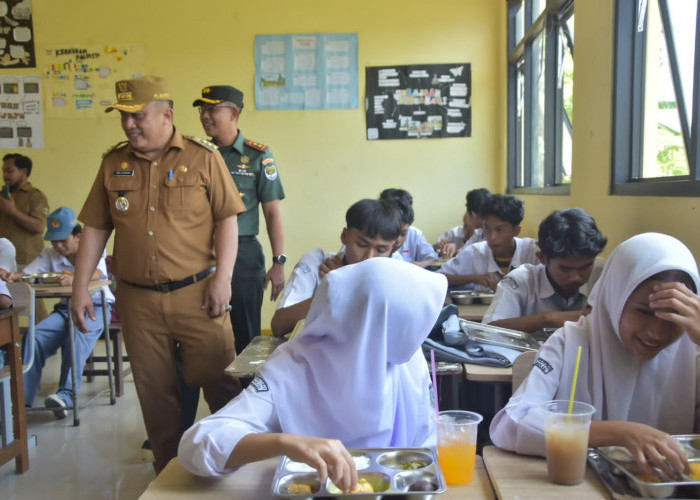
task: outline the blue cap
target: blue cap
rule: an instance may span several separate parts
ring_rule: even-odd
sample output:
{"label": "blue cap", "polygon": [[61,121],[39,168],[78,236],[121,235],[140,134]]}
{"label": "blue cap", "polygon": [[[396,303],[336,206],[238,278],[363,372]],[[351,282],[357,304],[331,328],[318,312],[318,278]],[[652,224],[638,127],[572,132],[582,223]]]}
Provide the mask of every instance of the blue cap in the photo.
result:
{"label": "blue cap", "polygon": [[63,240],[67,238],[71,235],[74,228],[79,225],[77,219],[75,212],[71,209],[67,207],[60,207],[49,215],[47,219],[47,230],[43,240],[50,241]]}

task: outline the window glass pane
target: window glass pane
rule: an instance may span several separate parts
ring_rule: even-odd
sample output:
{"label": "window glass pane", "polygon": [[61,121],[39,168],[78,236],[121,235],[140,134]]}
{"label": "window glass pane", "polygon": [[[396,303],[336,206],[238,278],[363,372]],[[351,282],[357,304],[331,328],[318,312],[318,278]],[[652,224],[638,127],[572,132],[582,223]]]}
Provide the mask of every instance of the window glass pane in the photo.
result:
{"label": "window glass pane", "polygon": [[678,58],[681,85],[689,121],[692,107],[690,104],[692,100],[693,75],[695,44],[691,42],[695,38],[697,4],[697,0],[672,0],[667,2],[669,11],[670,23],[670,29],[674,42],[676,54]]}
{"label": "window glass pane", "polygon": [[533,109],[529,112],[532,142],[530,150],[530,162],[531,167],[530,176],[530,187],[544,187],[545,149],[545,123],[544,119],[545,103],[545,36],[541,33],[535,40],[532,45],[532,62],[533,66],[532,71],[533,96],[532,105]]}
{"label": "window glass pane", "polygon": [[561,66],[559,72],[559,85],[562,91],[562,100],[563,114],[560,122],[562,142],[561,175],[561,179],[558,179],[558,183],[571,183],[572,147],[573,107],[574,73],[574,63],[572,50],[573,44],[573,35],[574,17],[572,14],[563,26],[560,27],[560,48],[562,52],[562,57]]}
{"label": "window glass pane", "polygon": [[532,0],[532,8],[533,6],[531,24],[537,19],[544,10],[546,6],[546,0]]}
{"label": "window glass pane", "polygon": [[522,0],[517,7],[517,11],[515,13],[515,33],[514,36],[516,46],[521,41],[525,33],[524,24],[525,19],[524,14],[524,10]]}
{"label": "window glass pane", "polygon": [[[646,69],[644,107],[643,158],[642,177],[647,178],[689,175],[689,169],[680,120],[677,96],[674,88],[666,41],[657,2],[650,1],[647,14]],[[691,53],[689,61],[679,61],[681,67],[690,66],[691,74],[684,77],[690,81],[687,88],[685,82],[681,85],[689,91],[692,87],[692,72],[693,61]],[[671,26],[681,26],[679,22]],[[673,38],[678,39],[675,33]]]}
{"label": "window glass pane", "polygon": [[522,187],[525,185],[524,181],[525,177],[524,164],[524,144],[525,144],[523,120],[524,116],[524,83],[525,79],[524,72],[524,59],[518,60],[516,73],[517,75],[517,115],[515,127],[516,144],[515,173],[516,178],[515,183],[515,187]]}

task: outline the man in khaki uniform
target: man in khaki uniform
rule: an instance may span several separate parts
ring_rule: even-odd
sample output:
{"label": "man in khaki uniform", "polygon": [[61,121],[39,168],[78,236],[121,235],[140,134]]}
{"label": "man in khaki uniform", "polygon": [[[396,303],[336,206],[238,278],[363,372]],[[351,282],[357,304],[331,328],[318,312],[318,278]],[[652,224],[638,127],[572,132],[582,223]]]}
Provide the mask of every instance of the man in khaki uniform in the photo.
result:
{"label": "man in khaki uniform", "polygon": [[26,156],[19,154],[8,154],[3,157],[3,178],[6,187],[0,197],[0,236],[9,239],[16,248],[16,261],[20,268],[32,261],[36,258],[44,247],[43,234],[46,228],[46,221],[49,210],[47,199],[43,192],[32,186],[28,179],[32,170],[32,160]]}
{"label": "man in khaki uniform", "polygon": [[154,77],[143,77],[116,83],[117,102],[105,110],[118,109],[128,142],[113,147],[104,157],[99,172],[79,217],[85,226],[77,259],[73,290],[72,312],[79,330],[85,331],[85,314],[94,315],[87,284],[111,232],[115,230],[113,271],[120,279],[116,295],[123,321],[124,335],[148,436],[154,453],[156,472],[160,471],[176,455],[180,435],[180,396],[176,374],[176,345],[182,349],[184,377],[188,384],[201,387],[212,412],[218,410],[240,391],[240,383],[223,371],[235,358],[234,340],[228,314],[231,291],[230,285],[237,248],[237,214],[244,212],[244,206],[221,156],[212,145],[200,139],[182,136],[174,127],[170,87],[165,79]]}

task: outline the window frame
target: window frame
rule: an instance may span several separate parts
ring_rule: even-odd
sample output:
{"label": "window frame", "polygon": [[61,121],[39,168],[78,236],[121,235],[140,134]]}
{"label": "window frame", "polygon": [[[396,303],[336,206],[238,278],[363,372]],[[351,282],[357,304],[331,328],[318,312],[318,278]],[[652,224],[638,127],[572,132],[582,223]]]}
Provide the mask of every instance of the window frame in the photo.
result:
{"label": "window frame", "polygon": [[[561,19],[568,19],[574,12],[574,0],[547,0],[544,10],[536,19],[532,19],[533,0],[508,0],[507,11],[508,60],[507,83],[508,116],[507,121],[507,146],[508,192],[516,194],[570,195],[570,183],[555,184],[556,180],[562,178],[562,135],[560,127],[565,115],[562,90],[557,88],[559,52],[559,33],[557,28]],[[532,45],[537,42],[540,36],[544,36],[545,94],[544,114],[540,119],[544,120],[544,187],[531,186],[533,163],[536,155],[530,110],[538,95],[539,89],[534,85],[535,79],[532,54]],[[524,67],[523,116],[518,120],[518,66],[522,63]],[[524,33],[521,40],[515,40],[516,33],[517,11],[524,8]],[[523,170],[522,180],[520,174],[521,166]]]}
{"label": "window frame", "polygon": [[[670,30],[664,29],[666,45],[676,96],[681,127],[689,165],[689,175],[642,179],[643,152],[646,36],[648,16],[644,10],[644,29],[639,31],[640,4],[648,9],[648,2],[658,1],[664,28],[670,24],[666,0],[615,0],[613,83],[611,174],[610,194],[629,196],[700,196],[700,172],[698,154],[698,120],[700,105],[700,4],[696,11],[694,74],[691,103],[687,103],[679,91],[680,81],[675,47]],[[687,122],[687,106],[691,106],[691,124]]]}

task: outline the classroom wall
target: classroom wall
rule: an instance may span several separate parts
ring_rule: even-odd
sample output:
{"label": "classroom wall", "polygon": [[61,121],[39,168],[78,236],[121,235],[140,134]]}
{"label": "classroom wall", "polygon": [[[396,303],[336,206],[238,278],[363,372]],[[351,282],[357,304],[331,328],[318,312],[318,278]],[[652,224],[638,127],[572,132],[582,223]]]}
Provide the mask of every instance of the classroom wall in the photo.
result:
{"label": "classroom wall", "polygon": [[[124,0],[116,4],[83,0],[64,2],[33,0],[37,70],[3,70],[3,74],[42,73],[42,47],[143,42],[146,56],[145,73],[168,77],[173,83],[176,125],[183,133],[203,135],[196,110],[190,106],[204,85],[231,83],[246,92],[246,105],[239,125],[248,138],[268,144],[277,158],[287,197],[282,204],[286,231],[287,271],[310,248],[337,249],[347,207],[358,199],[377,196],[384,187],[407,188],[414,196],[416,223],[431,240],[461,221],[466,190],[482,186],[497,190],[505,181],[505,1],[449,0],[435,4],[402,0],[331,2],[327,0],[261,0],[254,2],[214,0],[200,2]],[[472,64],[473,124],[471,138],[376,141],[366,141],[364,109],[300,111],[257,111],[254,106],[254,35],[262,33],[356,32],[359,37],[360,100],[364,100],[364,67],[378,65],[467,62]],[[31,181],[47,193],[52,209],[64,204],[79,210],[93,180],[103,152],[123,138],[116,112],[101,118],[68,119],[46,118],[44,126],[45,148],[25,151],[36,162]],[[263,311],[263,328],[267,327],[275,305],[267,302]],[[269,262],[270,254],[263,223],[261,239]]]}

